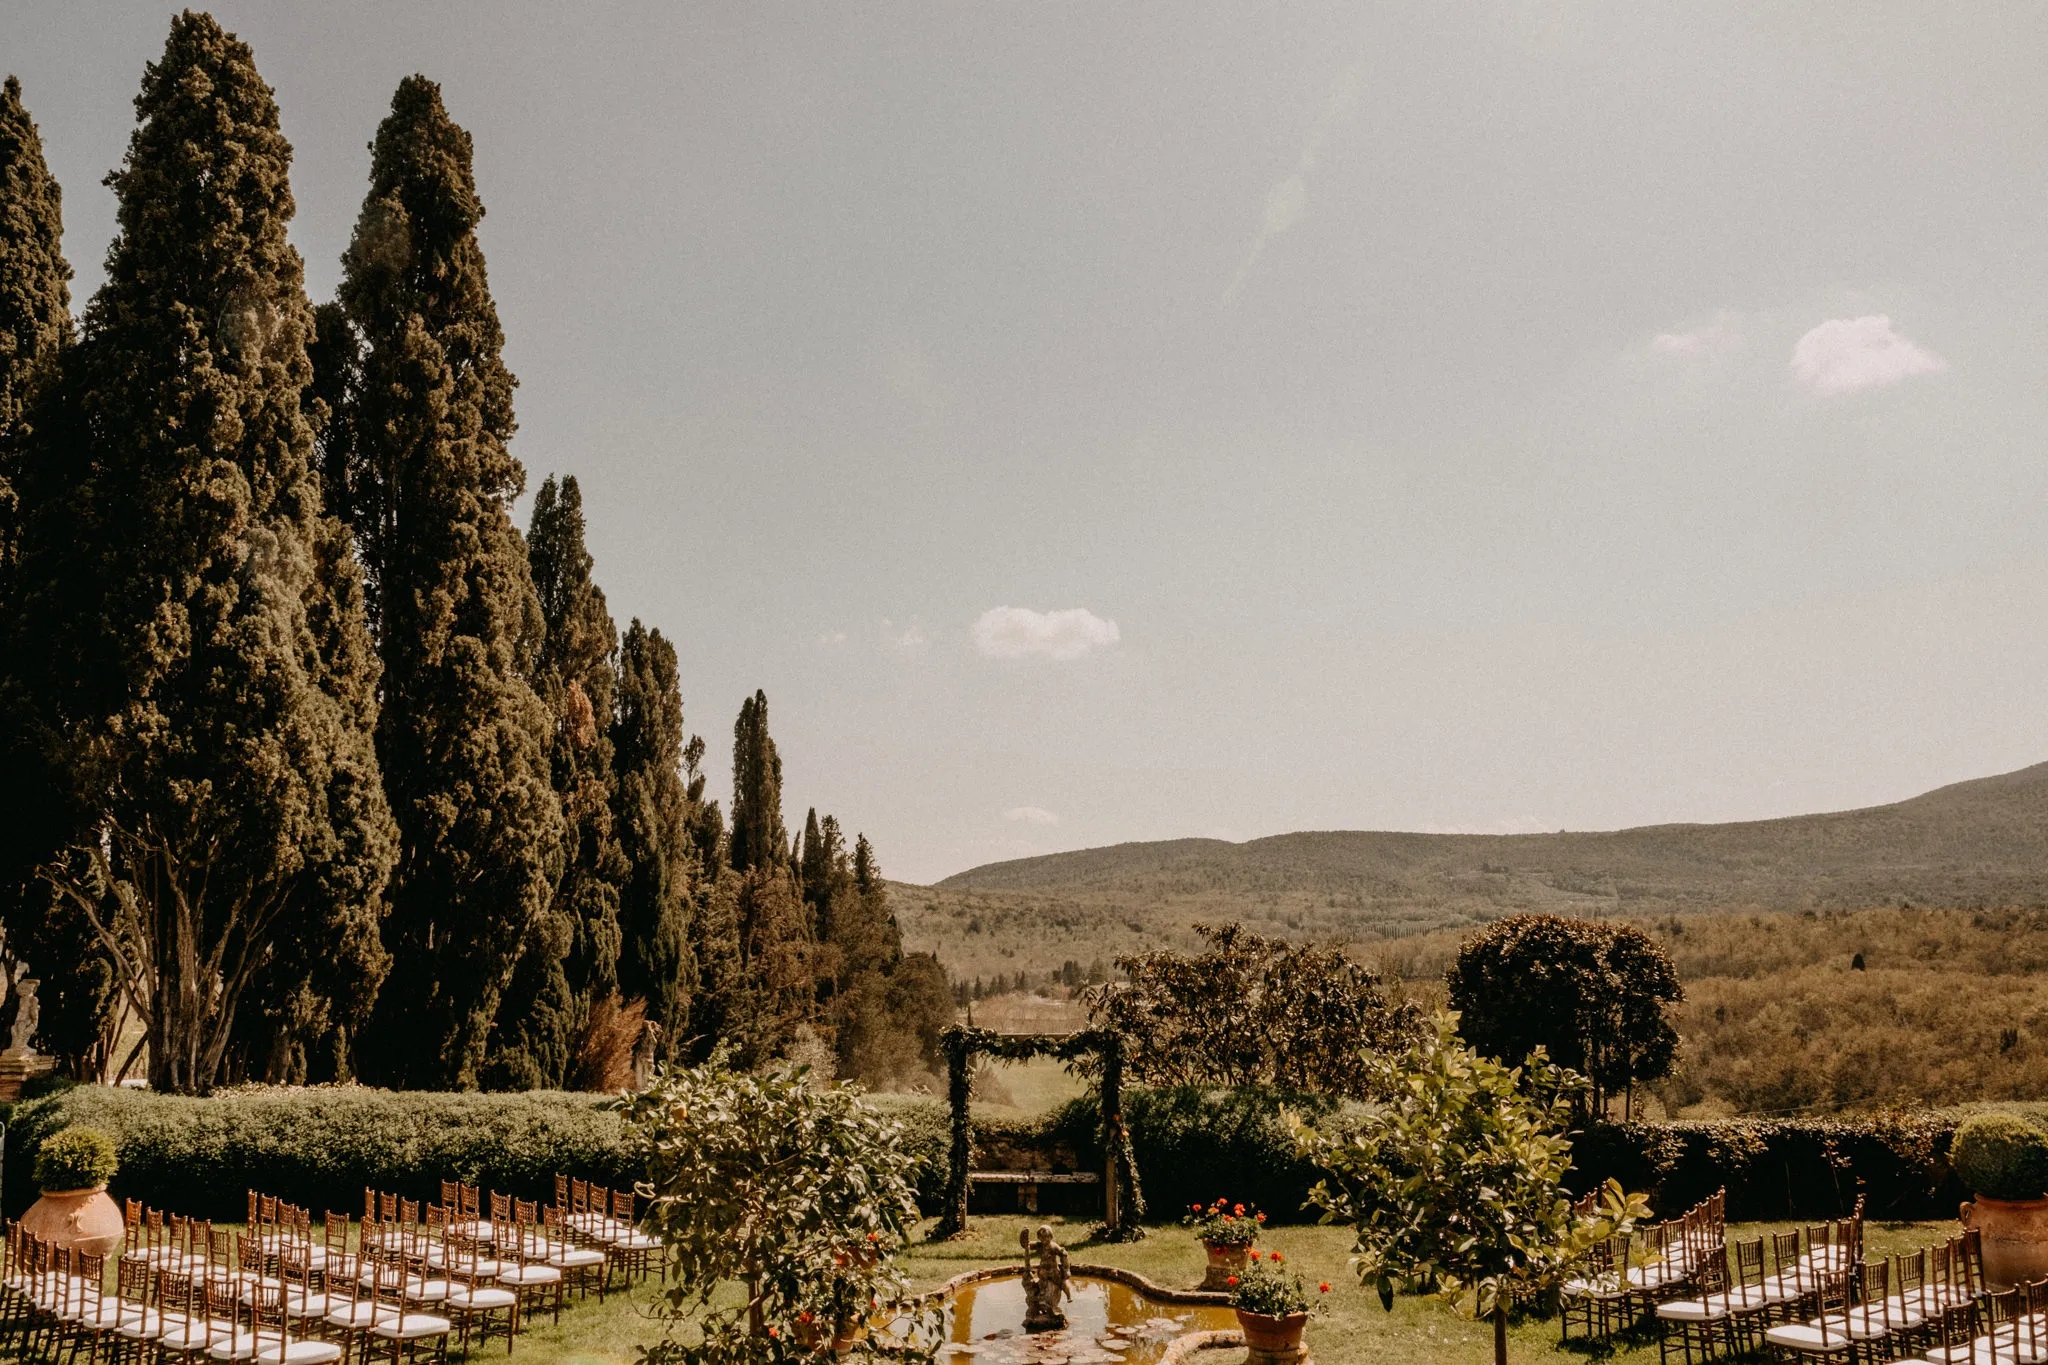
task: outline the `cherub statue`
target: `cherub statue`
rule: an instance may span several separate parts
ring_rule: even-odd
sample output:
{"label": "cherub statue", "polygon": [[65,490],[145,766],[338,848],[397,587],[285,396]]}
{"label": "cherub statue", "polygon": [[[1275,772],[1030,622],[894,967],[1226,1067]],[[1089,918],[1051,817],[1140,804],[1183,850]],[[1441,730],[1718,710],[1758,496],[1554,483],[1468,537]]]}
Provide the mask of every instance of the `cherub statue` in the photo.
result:
{"label": "cherub statue", "polygon": [[1061,1304],[1072,1297],[1067,1252],[1053,1237],[1050,1225],[1039,1225],[1035,1243],[1029,1231],[1020,1229],[1019,1238],[1024,1257],[1022,1276],[1026,1302],[1025,1330],[1035,1332],[1065,1327],[1068,1323]]}

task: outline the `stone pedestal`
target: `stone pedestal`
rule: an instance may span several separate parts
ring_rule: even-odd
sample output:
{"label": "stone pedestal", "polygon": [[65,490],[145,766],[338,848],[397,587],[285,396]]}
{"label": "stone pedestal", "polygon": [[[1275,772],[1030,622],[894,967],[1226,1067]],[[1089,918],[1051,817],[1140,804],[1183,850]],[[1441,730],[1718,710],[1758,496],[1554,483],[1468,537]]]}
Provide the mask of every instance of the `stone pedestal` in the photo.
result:
{"label": "stone pedestal", "polygon": [[26,1050],[10,1048],[0,1053],[0,1102],[10,1103],[19,1100],[24,1083],[29,1079],[47,1074],[54,1069],[54,1059],[42,1056]]}

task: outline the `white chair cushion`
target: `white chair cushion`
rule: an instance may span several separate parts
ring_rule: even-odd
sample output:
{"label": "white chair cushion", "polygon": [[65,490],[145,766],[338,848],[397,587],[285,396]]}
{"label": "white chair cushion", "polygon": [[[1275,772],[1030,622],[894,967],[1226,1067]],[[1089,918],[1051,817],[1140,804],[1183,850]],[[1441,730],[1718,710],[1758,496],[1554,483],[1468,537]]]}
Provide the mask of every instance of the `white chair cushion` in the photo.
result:
{"label": "white chair cushion", "polygon": [[517,1302],[516,1294],[508,1290],[486,1287],[481,1287],[471,1290],[458,1288],[449,1293],[446,1300],[448,1306],[459,1310],[484,1311],[513,1307]]}
{"label": "white chair cushion", "polygon": [[1852,1341],[1846,1329],[1846,1323],[1831,1319],[1824,1336],[1821,1327],[1814,1323],[1786,1324],[1768,1329],[1765,1334],[1766,1344],[1808,1353],[1847,1351]]}
{"label": "white chair cushion", "polygon": [[165,1326],[163,1315],[157,1309],[143,1309],[124,1317],[117,1330],[117,1334],[127,1339],[140,1341],[154,1339],[163,1333]]}
{"label": "white chair cushion", "polygon": [[548,1257],[548,1263],[564,1269],[571,1269],[604,1264],[607,1258],[604,1252],[588,1249],[570,1248],[557,1251]]}
{"label": "white chair cushion", "polygon": [[562,1277],[560,1268],[544,1265],[530,1265],[508,1269],[497,1277],[503,1285],[528,1286],[559,1283]]}
{"label": "white chair cushion", "polygon": [[388,1340],[406,1341],[448,1334],[452,1329],[452,1322],[447,1318],[425,1313],[408,1313],[402,1318],[381,1323],[372,1329],[373,1334]]}
{"label": "white chair cushion", "polygon": [[173,1353],[184,1353],[206,1348],[230,1336],[233,1330],[229,1323],[209,1320],[196,1320],[188,1324],[172,1324],[157,1340],[161,1350]]}
{"label": "white chair cushion", "polygon": [[316,1340],[293,1340],[287,1346],[280,1342],[270,1344],[259,1350],[251,1358],[255,1365],[330,1365],[341,1358],[342,1350],[339,1344]]}
{"label": "white chair cushion", "polygon": [[1701,1322],[1718,1321],[1729,1316],[1731,1310],[1725,1302],[1716,1296],[1711,1305],[1701,1300],[1681,1300],[1658,1305],[1655,1311],[1657,1317],[1661,1320],[1681,1322]]}
{"label": "white chair cushion", "polygon": [[398,1310],[390,1306],[365,1300],[353,1304],[341,1303],[326,1314],[324,1320],[331,1325],[347,1329],[366,1328],[397,1315]]}

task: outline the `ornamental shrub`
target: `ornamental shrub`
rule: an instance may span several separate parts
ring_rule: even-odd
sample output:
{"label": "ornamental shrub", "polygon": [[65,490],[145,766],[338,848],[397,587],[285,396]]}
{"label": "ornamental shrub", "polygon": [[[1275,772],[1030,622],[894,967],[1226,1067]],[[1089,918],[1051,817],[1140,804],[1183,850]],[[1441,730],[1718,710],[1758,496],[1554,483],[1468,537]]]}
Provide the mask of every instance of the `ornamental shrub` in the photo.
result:
{"label": "ornamental shrub", "polygon": [[1957,1128],[1950,1145],[1950,1162],[1962,1183],[1977,1195],[1999,1200],[2031,1200],[2048,1196],[2048,1132],[2012,1114],[1991,1112],[1972,1115]]}
{"label": "ornamental shrub", "polygon": [[108,1135],[95,1128],[74,1124],[57,1132],[41,1143],[35,1157],[35,1184],[41,1192],[72,1191],[97,1187],[109,1182],[118,1170],[119,1162],[114,1142]]}

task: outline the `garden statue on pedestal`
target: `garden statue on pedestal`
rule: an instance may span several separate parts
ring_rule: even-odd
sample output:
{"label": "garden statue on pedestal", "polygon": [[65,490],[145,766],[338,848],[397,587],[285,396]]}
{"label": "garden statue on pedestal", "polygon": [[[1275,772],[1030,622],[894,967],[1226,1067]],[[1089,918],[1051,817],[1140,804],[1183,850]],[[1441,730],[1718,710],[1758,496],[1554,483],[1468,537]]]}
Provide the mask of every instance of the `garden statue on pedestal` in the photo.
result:
{"label": "garden statue on pedestal", "polygon": [[1072,1297],[1067,1252],[1054,1239],[1049,1224],[1038,1227],[1035,1244],[1028,1230],[1019,1230],[1019,1241],[1024,1254],[1022,1274],[1026,1305],[1025,1331],[1035,1332],[1059,1329],[1068,1325],[1061,1303]]}

